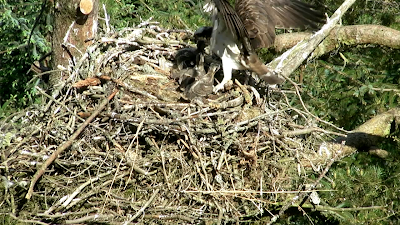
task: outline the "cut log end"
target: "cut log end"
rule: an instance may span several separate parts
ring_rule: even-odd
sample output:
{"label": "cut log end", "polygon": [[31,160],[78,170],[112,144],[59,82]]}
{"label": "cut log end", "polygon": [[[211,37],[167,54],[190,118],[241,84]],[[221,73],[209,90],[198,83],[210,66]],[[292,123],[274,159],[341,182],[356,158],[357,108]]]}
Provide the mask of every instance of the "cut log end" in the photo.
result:
{"label": "cut log end", "polygon": [[87,15],[91,13],[93,9],[93,1],[91,0],[81,0],[80,3],[79,8],[80,6],[80,10],[83,14]]}

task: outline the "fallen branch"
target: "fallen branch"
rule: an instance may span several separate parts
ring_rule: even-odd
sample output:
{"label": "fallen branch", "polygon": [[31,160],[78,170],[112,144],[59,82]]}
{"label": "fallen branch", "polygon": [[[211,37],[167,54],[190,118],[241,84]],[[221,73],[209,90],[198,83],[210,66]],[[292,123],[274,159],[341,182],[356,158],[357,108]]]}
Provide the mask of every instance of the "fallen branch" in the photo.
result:
{"label": "fallen branch", "polygon": [[[338,159],[346,157],[358,151],[369,151],[369,153],[384,158],[388,156],[388,154],[385,150],[375,149],[381,140],[389,135],[393,122],[399,127],[400,121],[400,108],[395,108],[378,115],[372,118],[351,132],[345,137],[338,137],[335,141],[322,143],[318,152],[318,157],[306,157],[314,160],[311,160],[302,162],[303,166],[308,167],[312,167],[323,164],[328,161],[333,155],[337,155]],[[340,144],[344,141],[345,145]]]}
{"label": "fallen branch", "polygon": [[[349,46],[371,44],[385,46],[396,49],[400,49],[400,31],[380,25],[366,24],[368,25],[358,25],[340,26],[334,27],[327,37],[321,42],[311,55],[312,58],[317,58],[338,48],[338,46]],[[294,46],[301,41],[309,39],[313,34],[309,32],[297,32],[293,33],[288,33],[277,35],[275,40],[274,47],[277,52],[281,52]]]}

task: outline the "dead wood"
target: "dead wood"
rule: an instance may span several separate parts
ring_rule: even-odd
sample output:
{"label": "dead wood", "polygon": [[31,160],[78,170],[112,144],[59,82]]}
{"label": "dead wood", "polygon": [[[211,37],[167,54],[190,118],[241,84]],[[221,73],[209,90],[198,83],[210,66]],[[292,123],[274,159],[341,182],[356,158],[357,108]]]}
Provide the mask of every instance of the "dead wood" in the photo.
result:
{"label": "dead wood", "polygon": [[[332,29],[328,36],[319,45],[312,54],[311,58],[317,58],[332,51],[336,50],[340,47],[360,45],[378,45],[396,49],[400,48],[400,31],[380,25],[375,25],[367,24],[365,25],[360,25],[338,26]],[[301,41],[311,37],[313,33],[301,32],[296,32],[292,33],[288,33],[277,35],[274,45],[275,49],[278,53],[294,46]]]}

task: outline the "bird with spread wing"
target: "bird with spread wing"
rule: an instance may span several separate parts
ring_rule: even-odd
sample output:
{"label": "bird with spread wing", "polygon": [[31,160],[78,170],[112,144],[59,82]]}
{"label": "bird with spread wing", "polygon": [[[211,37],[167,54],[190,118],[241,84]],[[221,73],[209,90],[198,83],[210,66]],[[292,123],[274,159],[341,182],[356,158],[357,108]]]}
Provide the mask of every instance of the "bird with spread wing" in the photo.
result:
{"label": "bird with spread wing", "polygon": [[[214,87],[214,92],[221,90],[224,86],[232,77],[232,70],[249,70],[254,72],[267,83],[272,84],[277,84],[281,83],[285,80],[274,72],[268,69],[256,54],[255,49],[269,47],[274,44],[275,36],[275,28],[317,28],[317,24],[323,21],[324,15],[313,6],[298,0],[237,0],[234,9],[227,0],[210,0],[204,7],[205,11],[212,13],[212,30],[211,34],[210,47],[213,52],[221,58],[224,77],[222,81]],[[208,31],[206,28],[196,32],[195,35],[201,36],[203,31]]]}

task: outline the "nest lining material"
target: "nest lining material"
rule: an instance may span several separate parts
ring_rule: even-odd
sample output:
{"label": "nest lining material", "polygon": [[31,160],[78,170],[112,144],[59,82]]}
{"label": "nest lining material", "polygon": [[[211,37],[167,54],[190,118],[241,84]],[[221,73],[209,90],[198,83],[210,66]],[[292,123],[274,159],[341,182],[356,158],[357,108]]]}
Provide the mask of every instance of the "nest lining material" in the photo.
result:
{"label": "nest lining material", "polygon": [[[272,216],[264,212],[280,209],[289,202],[306,186],[309,193],[317,187],[309,177],[328,162],[328,158],[321,160],[317,149],[323,138],[323,133],[319,132],[291,135],[294,131],[314,127],[316,122],[312,115],[289,106],[288,100],[298,96],[281,90],[275,90],[268,95],[260,95],[254,87],[247,87],[236,82],[229,91],[201,99],[202,104],[192,103],[184,99],[176,81],[171,77],[174,55],[178,49],[188,46],[182,39],[187,33],[168,31],[154,26],[146,28],[126,29],[111,36],[103,37],[93,44],[75,66],[63,72],[70,78],[59,88],[58,96],[54,98],[39,89],[43,96],[42,104],[14,115],[2,122],[2,175],[6,193],[3,207],[8,206],[13,215],[18,212],[18,219],[57,223],[121,222],[138,221],[145,223],[188,223],[255,220],[260,216]],[[33,176],[53,153],[68,141],[71,142],[46,169],[34,187],[32,197],[27,204],[24,199]],[[99,113],[81,132],[76,132],[89,116]],[[110,100],[100,106],[108,96]]]}

